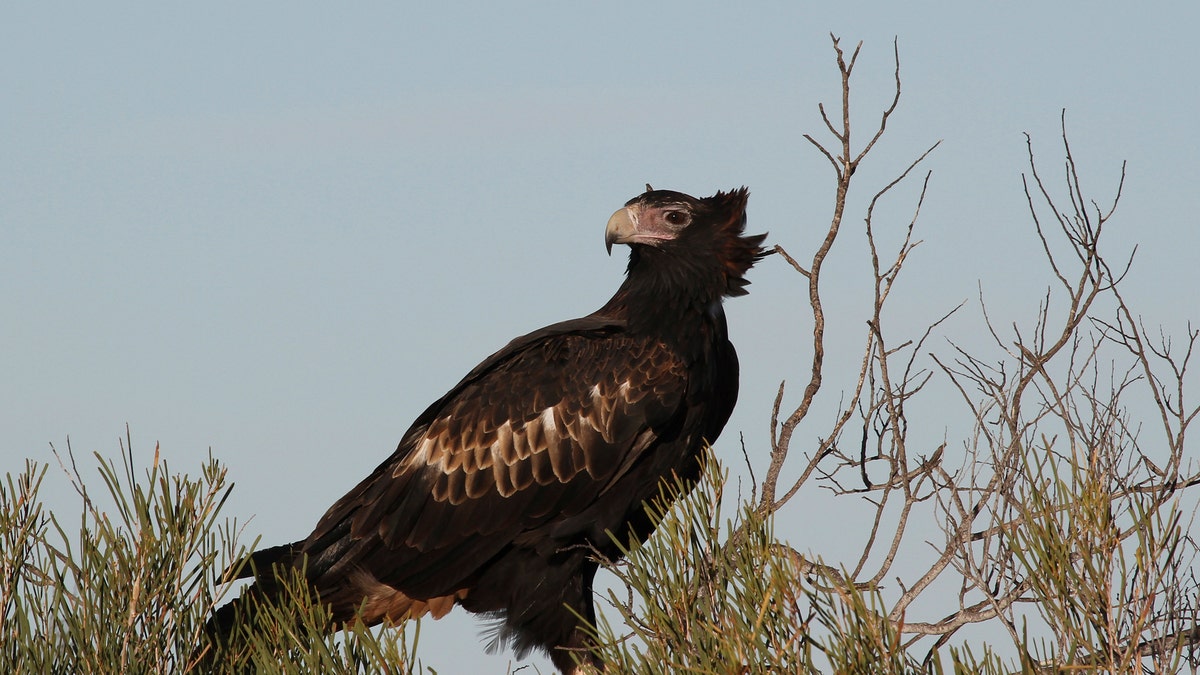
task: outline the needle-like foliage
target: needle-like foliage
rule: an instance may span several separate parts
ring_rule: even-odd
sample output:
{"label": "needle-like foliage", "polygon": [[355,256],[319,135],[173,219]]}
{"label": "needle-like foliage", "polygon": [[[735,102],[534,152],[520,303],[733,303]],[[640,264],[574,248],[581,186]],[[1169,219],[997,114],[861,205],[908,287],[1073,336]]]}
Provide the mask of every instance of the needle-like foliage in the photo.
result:
{"label": "needle-like foliage", "polygon": [[82,503],[77,514],[48,513],[39,495],[48,467],[28,461],[23,472],[5,475],[0,493],[0,672],[12,674],[161,673],[219,672],[300,673],[356,672],[407,673],[419,671],[402,631],[370,631],[358,624],[336,636],[325,635],[320,614],[326,610],[303,591],[303,583],[289,587],[293,603],[266,611],[245,638],[246,650],[200,667],[206,644],[203,627],[210,613],[230,589],[226,581],[232,562],[244,559],[247,549],[239,540],[237,523],[225,521],[220,511],[230,491],[225,469],[212,457],[201,466],[198,478],[171,472],[157,449],[148,467],[138,470],[131,444],[126,441],[118,464],[96,453],[97,477],[86,479],[69,451],[65,469]]}

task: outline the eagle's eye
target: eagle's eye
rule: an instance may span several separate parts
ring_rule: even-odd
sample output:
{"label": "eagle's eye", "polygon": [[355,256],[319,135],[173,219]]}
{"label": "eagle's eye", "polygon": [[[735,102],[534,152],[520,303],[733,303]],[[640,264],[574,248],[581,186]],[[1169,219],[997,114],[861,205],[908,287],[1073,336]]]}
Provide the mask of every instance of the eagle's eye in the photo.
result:
{"label": "eagle's eye", "polygon": [[678,211],[667,211],[664,216],[664,218],[668,224],[678,227],[681,227],[687,224],[688,220],[688,216],[684,212]]}

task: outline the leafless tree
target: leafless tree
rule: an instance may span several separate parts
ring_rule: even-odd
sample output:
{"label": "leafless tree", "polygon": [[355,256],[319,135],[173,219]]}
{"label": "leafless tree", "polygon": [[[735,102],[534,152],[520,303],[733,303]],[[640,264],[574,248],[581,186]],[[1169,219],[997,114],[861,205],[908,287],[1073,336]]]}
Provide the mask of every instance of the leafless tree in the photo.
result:
{"label": "leafless tree", "polygon": [[[1122,293],[1122,281],[1134,262],[1134,254],[1116,255],[1106,245],[1124,184],[1124,171],[1105,207],[1084,191],[1062,118],[1063,175],[1060,182],[1045,178],[1029,137],[1025,196],[1050,283],[1031,326],[991,317],[981,290],[982,331],[991,337],[993,348],[972,350],[951,342],[929,345],[954,307],[920,335],[895,335],[885,323],[884,310],[917,242],[913,236],[930,180],[926,172],[910,216],[897,225],[877,212],[881,200],[926,162],[937,142],[873,195],[864,215],[867,249],[874,280],[873,304],[865,309],[860,366],[855,378],[839,374],[842,400],[833,421],[822,424],[811,413],[826,380],[826,318],[820,281],[828,255],[847,218],[847,198],[857,170],[885,133],[901,97],[900,58],[895,50],[895,93],[861,146],[851,130],[851,79],[862,45],[849,52],[832,39],[841,81],[841,111],[820,110],[831,143],[804,136],[832,166],[836,187],[830,226],[810,258],[776,248],[806,283],[812,320],[811,369],[797,402],[787,404],[789,389],[781,382],[772,412],[770,463],[755,496],[759,515],[785,513],[799,491],[824,487],[841,499],[862,499],[875,514],[857,560],[819,561],[792,552],[799,569],[863,590],[892,584],[885,616],[909,649],[931,656],[966,626],[989,621],[1003,626],[1026,664],[1081,665],[1120,672],[1143,668],[1157,672],[1200,663],[1192,646],[1200,640],[1194,542],[1184,492],[1200,483],[1200,470],[1185,457],[1185,435],[1200,409],[1186,397],[1189,369],[1199,331],[1188,324],[1182,341],[1146,326]],[[934,377],[953,385],[973,426],[967,439],[916,448],[909,441],[909,405]],[[938,521],[945,536],[916,572],[910,555],[914,521]],[[933,617],[917,617],[914,604],[934,591],[957,600],[955,607]],[[898,247],[884,251],[877,232],[902,230]],[[1054,648],[1033,649],[1030,638],[1043,634]]]}

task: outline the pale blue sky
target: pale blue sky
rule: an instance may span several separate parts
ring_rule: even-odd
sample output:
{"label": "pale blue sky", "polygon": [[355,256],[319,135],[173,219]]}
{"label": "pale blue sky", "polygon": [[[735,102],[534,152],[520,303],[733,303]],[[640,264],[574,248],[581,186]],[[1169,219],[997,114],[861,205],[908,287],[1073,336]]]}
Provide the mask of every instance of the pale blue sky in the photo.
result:
{"label": "pale blue sky", "polygon": [[[208,450],[228,465],[237,490],[226,508],[272,544],[303,537],[324,509],[388,454],[412,419],[478,361],[518,333],[595,310],[619,284],[625,251],[606,258],[601,235],[607,215],[648,183],[701,196],[745,184],[751,188],[750,229],[807,256],[831,213],[832,183],[828,165],[801,137],[822,132],[816,103],[836,104],[838,85],[828,33],[865,42],[854,92],[863,134],[890,97],[892,38],[899,37],[905,91],[889,132],[859,176],[854,206],[934,140],[945,140],[927,165],[935,173],[916,236],[924,240],[894,301],[894,329],[916,331],[983,286],[1001,323],[1032,318],[1031,300],[1048,285],[1021,195],[1025,131],[1032,133],[1050,174],[1059,175],[1058,124],[1063,107],[1086,185],[1098,199],[1108,199],[1124,158],[1130,171],[1113,234],[1116,247],[1141,246],[1128,291],[1151,323],[1179,332],[1196,311],[1200,155],[1197,8],[1186,1],[1136,8],[1130,3],[593,3],[358,4],[331,9],[303,3],[171,5],[9,3],[0,16],[0,469],[19,470],[25,457],[50,460],[49,443],[113,455],[128,422],[138,457],[149,460],[156,440],[174,469],[194,471]],[[731,333],[743,356],[743,396],[718,450],[734,462],[739,432],[764,467],[770,401],[781,377],[799,383],[809,357],[801,280],[776,258],[752,272],[752,295],[729,303]],[[825,280],[832,341],[826,406],[849,386],[863,311],[861,211],[854,211]],[[424,657],[443,672],[503,671],[509,655],[483,659],[474,621],[461,618],[425,628]],[[795,510],[785,529],[796,546],[838,558],[830,533]],[[969,342],[983,330],[974,305],[948,325],[944,335]],[[962,416],[928,420],[916,434],[959,441]],[[889,203],[892,226],[907,222],[913,189]],[[69,505],[62,479],[55,475],[47,496]],[[954,409],[955,400],[931,393],[930,409]],[[799,434],[809,441],[824,430],[814,424]]]}

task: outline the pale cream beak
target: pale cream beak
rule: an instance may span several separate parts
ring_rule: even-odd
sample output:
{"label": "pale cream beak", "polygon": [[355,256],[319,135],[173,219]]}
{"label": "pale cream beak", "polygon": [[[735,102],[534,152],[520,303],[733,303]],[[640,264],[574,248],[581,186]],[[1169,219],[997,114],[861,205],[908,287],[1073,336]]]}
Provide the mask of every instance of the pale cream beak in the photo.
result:
{"label": "pale cream beak", "polygon": [[605,234],[605,241],[607,250],[610,255],[613,244],[628,243],[632,241],[638,233],[636,215],[627,206],[615,211],[608,221]]}

